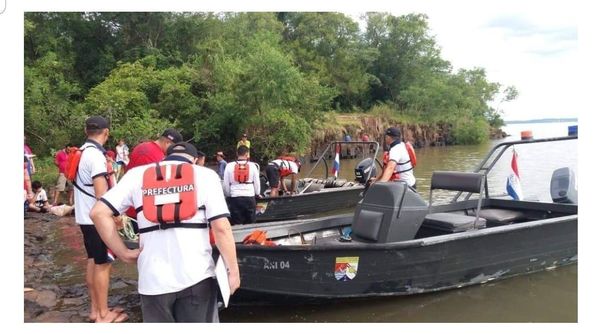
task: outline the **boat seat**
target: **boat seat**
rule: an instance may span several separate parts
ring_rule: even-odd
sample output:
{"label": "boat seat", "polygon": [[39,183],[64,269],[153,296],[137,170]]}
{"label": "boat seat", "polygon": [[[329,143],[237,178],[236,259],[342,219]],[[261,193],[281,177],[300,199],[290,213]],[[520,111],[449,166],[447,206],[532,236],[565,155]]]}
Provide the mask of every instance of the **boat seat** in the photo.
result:
{"label": "boat seat", "polygon": [[480,217],[475,224],[473,217],[467,215],[454,213],[443,213],[434,213],[426,215],[425,220],[422,226],[438,230],[444,232],[453,233],[462,232],[473,229],[485,228],[487,222],[485,218]]}
{"label": "boat seat", "polygon": [[[520,211],[510,210],[506,209],[492,208],[485,208],[480,210],[479,216],[485,219],[489,226],[493,226],[508,225],[517,222],[522,221],[527,219],[526,214]],[[475,210],[470,210],[466,213],[470,216],[475,216]]]}
{"label": "boat seat", "polygon": [[476,210],[474,212],[474,217],[464,214],[464,212],[448,212],[430,213],[426,216],[422,226],[426,229],[431,229],[445,233],[451,233],[462,232],[475,229],[485,228],[487,223],[486,219],[480,216],[480,212],[485,182],[485,175],[479,173],[436,171],[432,174],[429,203],[429,210],[431,212],[432,200],[432,192],[437,189],[476,193],[480,194]]}

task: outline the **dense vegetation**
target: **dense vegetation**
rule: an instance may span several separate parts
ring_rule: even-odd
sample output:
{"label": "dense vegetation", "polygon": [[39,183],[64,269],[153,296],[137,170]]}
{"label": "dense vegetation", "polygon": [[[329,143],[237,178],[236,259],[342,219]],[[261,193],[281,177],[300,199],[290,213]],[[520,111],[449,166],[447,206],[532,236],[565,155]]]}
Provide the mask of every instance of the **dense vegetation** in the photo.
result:
{"label": "dense vegetation", "polygon": [[154,137],[168,125],[180,129],[186,139],[190,139],[209,153],[234,146],[241,132],[247,131],[252,140],[256,157],[272,157],[282,151],[302,152],[310,145],[311,133],[329,113],[370,112],[382,107],[400,117],[407,116],[420,122],[452,124],[456,143],[477,143],[487,138],[488,127],[502,125],[501,111],[489,105],[494,100],[507,101],[516,98],[517,90],[487,80],[485,70],[480,68],[454,70],[449,62],[443,59],[434,38],[430,35],[426,16],[419,14],[396,16],[383,13],[369,13],[364,16],[365,26],[362,31],[357,22],[341,13],[26,13],[25,19],[25,131],[32,147],[40,155],[69,143],[82,141],[83,120],[89,115],[100,114],[111,119],[113,139],[124,137],[131,144]]}

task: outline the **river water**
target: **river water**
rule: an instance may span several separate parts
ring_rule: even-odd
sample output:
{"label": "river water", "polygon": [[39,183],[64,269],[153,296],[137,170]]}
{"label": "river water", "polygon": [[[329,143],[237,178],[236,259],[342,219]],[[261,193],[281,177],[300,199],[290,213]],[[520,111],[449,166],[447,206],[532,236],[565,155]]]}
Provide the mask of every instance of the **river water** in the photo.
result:
{"label": "river water", "polygon": [[[220,313],[221,322],[389,322],[393,323],[410,322],[577,322],[577,265],[571,265],[562,268],[454,290],[419,295],[366,299],[315,305],[263,306],[231,306]],[[510,125],[503,128],[510,136],[504,139],[473,146],[431,147],[417,149],[418,165],[415,171],[419,193],[427,200],[429,196],[429,180],[434,170],[473,171],[491,148],[500,141],[518,140],[520,131],[532,130],[535,138],[567,136],[567,126],[573,123],[538,124]],[[562,143],[525,145],[516,147],[523,191],[526,198],[550,202],[549,188],[552,171],[557,168],[568,166],[577,174],[577,140]],[[83,248],[78,228],[71,226],[58,229],[63,246],[55,256],[56,263],[62,270],[55,275],[57,283],[63,286],[83,283]],[[490,195],[505,195],[505,184],[509,169],[512,150],[498,161],[498,171],[489,175]],[[136,278],[135,266],[126,265],[117,260],[112,277]],[[340,178],[354,179],[354,167],[362,158],[341,160]],[[452,198],[453,194],[436,191],[433,198],[434,203],[441,203]],[[132,321],[142,321],[139,306],[135,306],[129,310]],[[324,169],[318,165],[312,176],[316,177]],[[307,173],[312,166],[306,163],[301,172]],[[133,286],[127,293],[136,294]]]}

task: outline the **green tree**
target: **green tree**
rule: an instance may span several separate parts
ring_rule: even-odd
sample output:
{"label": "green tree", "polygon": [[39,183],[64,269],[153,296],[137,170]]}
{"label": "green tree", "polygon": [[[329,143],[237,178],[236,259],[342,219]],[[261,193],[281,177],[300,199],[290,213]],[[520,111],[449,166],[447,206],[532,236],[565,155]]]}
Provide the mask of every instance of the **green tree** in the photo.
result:
{"label": "green tree", "polygon": [[349,110],[353,107],[362,105],[361,101],[365,99],[369,89],[369,83],[373,78],[366,70],[377,57],[377,49],[370,47],[362,42],[358,23],[341,13],[311,13],[286,13],[279,18],[287,25],[284,34],[286,47],[293,55],[295,61],[303,72],[309,73],[317,78],[320,83],[336,90],[337,94],[333,101],[335,108],[339,110]]}

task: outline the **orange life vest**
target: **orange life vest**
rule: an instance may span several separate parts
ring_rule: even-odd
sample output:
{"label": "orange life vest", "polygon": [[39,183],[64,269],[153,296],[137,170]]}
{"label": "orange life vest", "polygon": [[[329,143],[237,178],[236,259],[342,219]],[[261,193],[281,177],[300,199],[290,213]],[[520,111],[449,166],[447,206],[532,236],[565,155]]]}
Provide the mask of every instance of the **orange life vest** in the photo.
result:
{"label": "orange life vest", "polygon": [[254,231],[247,235],[243,240],[243,244],[254,244],[266,246],[277,246],[275,245],[277,244],[272,241],[267,239],[267,234],[265,231],[261,230],[254,230]]}
{"label": "orange life vest", "polygon": [[250,184],[254,182],[248,182],[249,178],[249,172],[250,168],[248,160],[244,163],[239,163],[237,160],[235,166],[233,176],[234,174],[234,180],[240,183]]}
{"label": "orange life vest", "polygon": [[77,176],[78,168],[81,157],[83,151],[77,147],[69,147],[67,150],[67,163],[65,176],[69,181],[73,182]]}
{"label": "orange life vest", "polygon": [[[84,190],[81,186],[77,184],[78,169],[82,154],[84,150],[93,146],[87,146],[82,149],[75,147],[71,147],[67,148],[67,163],[65,177],[79,190],[86,195],[91,197],[95,197],[95,196]],[[109,190],[116,184],[116,181],[112,167],[112,164],[106,161],[107,174],[106,178]],[[93,184],[89,184],[85,186],[93,186]]]}
{"label": "orange life vest", "polygon": [[[205,228],[207,224],[181,224],[182,221],[192,218],[198,211],[194,170],[192,165],[188,163],[163,165],[163,167],[158,163],[149,167],[144,171],[142,188],[143,202],[142,210],[145,218],[154,223],[160,224],[161,228],[176,227],[183,225],[201,225]],[[163,226],[163,225],[177,224],[177,226]]]}
{"label": "orange life vest", "polygon": [[405,146],[407,150],[410,160],[412,166],[414,169],[417,165],[417,161],[416,154],[414,148],[410,142],[405,142]]}
{"label": "orange life vest", "polygon": [[[408,142],[404,143],[409,155],[409,160],[402,162],[397,163],[397,165],[402,165],[406,164],[410,162],[411,164],[411,168],[401,171],[396,171],[395,169],[390,179],[392,181],[400,180],[400,174],[412,170],[416,165],[416,155],[413,146]],[[385,170],[389,161],[389,151],[385,151],[383,157],[383,169]]]}

